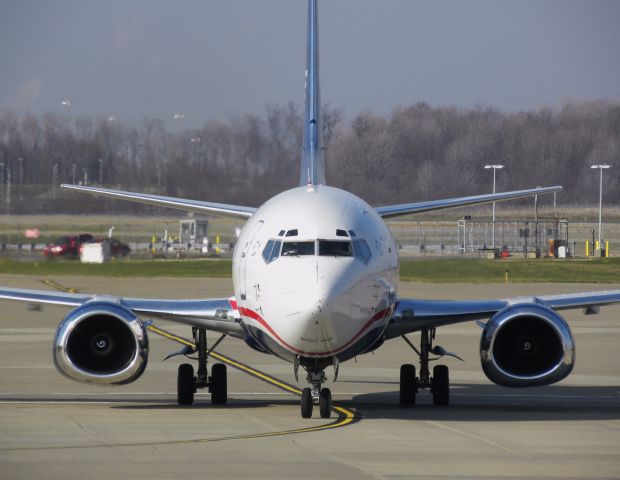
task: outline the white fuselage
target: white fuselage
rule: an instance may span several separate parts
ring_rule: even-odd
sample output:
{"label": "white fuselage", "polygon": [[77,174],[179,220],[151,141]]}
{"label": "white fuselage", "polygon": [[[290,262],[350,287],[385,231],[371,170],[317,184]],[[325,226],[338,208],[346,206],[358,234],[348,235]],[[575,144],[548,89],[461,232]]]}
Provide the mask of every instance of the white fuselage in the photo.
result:
{"label": "white fuselage", "polygon": [[297,356],[307,358],[337,358],[342,361],[368,350],[379,342],[394,307],[398,275],[398,258],[395,244],[385,223],[367,203],[354,195],[336,188],[320,185],[290,189],[274,197],[261,206],[245,225],[239,237],[233,260],[233,281],[238,310],[247,334],[264,349],[291,361]]}

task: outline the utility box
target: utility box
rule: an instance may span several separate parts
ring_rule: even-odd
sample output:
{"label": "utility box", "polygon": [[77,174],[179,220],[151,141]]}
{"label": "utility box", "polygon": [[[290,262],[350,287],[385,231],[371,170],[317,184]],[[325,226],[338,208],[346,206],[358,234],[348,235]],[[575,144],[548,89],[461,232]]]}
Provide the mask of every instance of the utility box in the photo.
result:
{"label": "utility box", "polygon": [[109,261],[111,257],[111,251],[109,241],[105,240],[95,243],[85,243],[81,245],[80,256],[81,262],[86,263],[98,263],[100,264]]}
{"label": "utility box", "polygon": [[183,245],[198,245],[201,249],[207,238],[208,226],[208,219],[194,216],[195,215],[191,215],[186,218],[180,220],[179,243]]}

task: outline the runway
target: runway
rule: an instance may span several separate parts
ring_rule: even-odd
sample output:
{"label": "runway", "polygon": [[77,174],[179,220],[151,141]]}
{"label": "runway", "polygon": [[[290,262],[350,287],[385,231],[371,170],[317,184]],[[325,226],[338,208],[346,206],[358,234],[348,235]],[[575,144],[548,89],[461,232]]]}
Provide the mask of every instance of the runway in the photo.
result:
{"label": "runway", "polygon": [[[452,382],[451,407],[433,408],[430,395],[420,394],[415,408],[398,408],[398,372],[400,364],[414,361],[414,354],[402,340],[391,341],[376,352],[341,365],[338,382],[329,385],[339,406],[357,413],[362,418],[336,429],[301,431],[331,423],[339,418],[301,420],[296,396],[243,373],[229,368],[229,405],[212,407],[208,394],[198,394],[195,407],[176,406],[176,369],[181,360],[177,357],[164,362],[160,361],[179,346],[152,334],[148,371],[135,383],[120,387],[99,387],[72,382],[55,371],[51,357],[51,343],[55,328],[67,310],[48,306],[42,312],[28,311],[24,305],[2,301],[0,323],[0,478],[124,478],[141,479],[195,477],[222,478],[464,478],[620,478],[620,306],[603,308],[600,315],[584,317],[578,310],[565,315],[573,330],[577,347],[577,363],[572,375],[555,386],[515,390],[494,386],[483,375],[478,357],[479,327],[471,323],[439,329],[436,342],[463,357],[465,362],[448,359]],[[230,295],[230,279],[111,279],[84,277],[59,277],[51,279],[82,291],[132,296],[189,298]],[[612,285],[449,285],[402,283],[400,295],[428,298],[487,298],[617,288]],[[248,348],[240,341],[226,338],[217,351],[297,387],[291,365]],[[37,277],[0,276],[0,285],[47,289]],[[156,323],[180,335],[189,336],[189,327]]]}

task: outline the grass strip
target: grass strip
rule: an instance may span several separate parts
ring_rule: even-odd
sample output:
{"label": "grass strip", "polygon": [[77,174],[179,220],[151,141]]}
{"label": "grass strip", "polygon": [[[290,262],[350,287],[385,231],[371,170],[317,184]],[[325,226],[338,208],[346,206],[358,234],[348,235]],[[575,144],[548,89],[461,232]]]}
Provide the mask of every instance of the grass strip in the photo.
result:
{"label": "grass strip", "polygon": [[475,259],[443,259],[421,260],[406,260],[401,262],[400,277],[403,281],[437,282],[498,283],[505,282],[507,271],[509,283],[534,283],[538,282],[559,283],[620,283],[620,258],[608,258],[606,259],[543,259],[529,260],[521,259],[497,260]]}
{"label": "grass strip", "polygon": [[[620,258],[594,259],[577,259],[497,260],[448,258],[450,259],[406,259],[401,261],[400,270],[400,278],[404,281],[437,282],[504,283],[507,270],[509,282],[522,283],[542,282],[557,283],[620,283]],[[0,274],[35,275],[74,275],[120,277],[194,277],[231,278],[232,262],[228,259],[182,259],[117,260],[103,264],[83,264],[78,261],[65,261],[61,260],[23,261],[7,259],[0,259]]]}
{"label": "grass strip", "polygon": [[0,273],[5,274],[32,275],[71,275],[117,277],[202,277],[225,278],[231,277],[232,267],[232,261],[228,259],[190,259],[186,260],[166,259],[132,260],[121,260],[100,264],[85,264],[78,261],[61,260],[23,261],[4,259],[0,259]]}

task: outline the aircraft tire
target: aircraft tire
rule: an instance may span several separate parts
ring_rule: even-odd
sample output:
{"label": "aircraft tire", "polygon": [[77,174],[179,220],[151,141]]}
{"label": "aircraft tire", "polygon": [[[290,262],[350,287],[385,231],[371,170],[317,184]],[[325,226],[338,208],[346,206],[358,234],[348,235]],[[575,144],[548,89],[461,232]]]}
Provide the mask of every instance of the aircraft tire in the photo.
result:
{"label": "aircraft tire", "polygon": [[436,406],[445,406],[449,405],[449,371],[447,366],[443,365],[436,365],[433,370],[433,377],[431,390],[433,397],[433,404]]}
{"label": "aircraft tire", "polygon": [[225,364],[221,363],[217,363],[213,365],[210,386],[212,404],[222,405],[227,403],[227,369]]}
{"label": "aircraft tire", "polygon": [[331,414],[332,398],[331,392],[329,388],[324,388],[320,390],[319,404],[320,410],[320,414],[321,418],[330,418]]}
{"label": "aircraft tire", "polygon": [[402,364],[400,370],[400,405],[405,406],[414,405],[416,400],[417,387],[416,378],[416,369],[414,365],[408,364]]}
{"label": "aircraft tire", "polygon": [[305,388],[302,390],[301,401],[301,412],[302,418],[309,418],[312,416],[313,406],[313,402],[312,393],[310,388]]}
{"label": "aircraft tire", "polygon": [[194,370],[192,364],[180,364],[178,368],[177,387],[177,399],[179,405],[192,405],[194,400],[195,387],[194,382]]}

